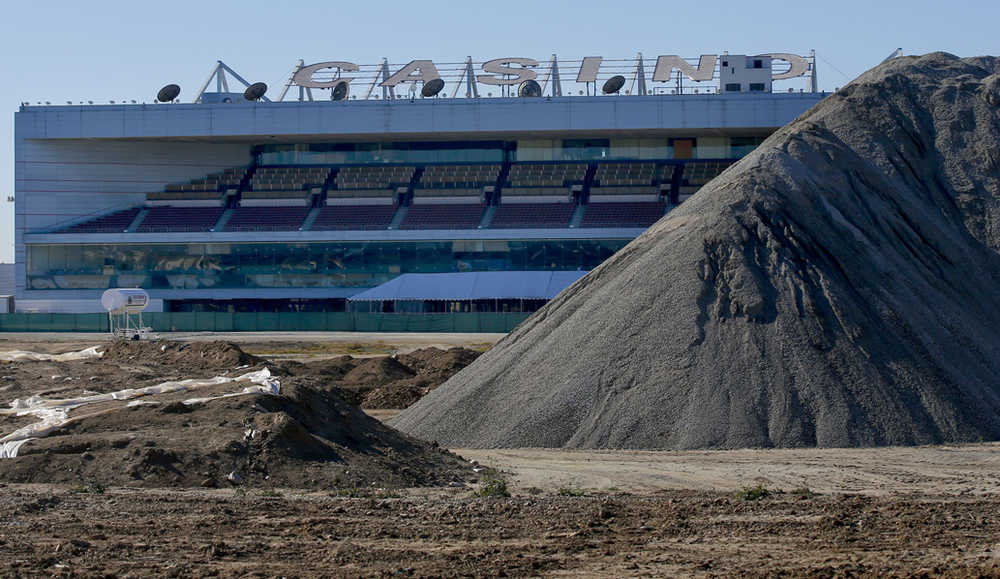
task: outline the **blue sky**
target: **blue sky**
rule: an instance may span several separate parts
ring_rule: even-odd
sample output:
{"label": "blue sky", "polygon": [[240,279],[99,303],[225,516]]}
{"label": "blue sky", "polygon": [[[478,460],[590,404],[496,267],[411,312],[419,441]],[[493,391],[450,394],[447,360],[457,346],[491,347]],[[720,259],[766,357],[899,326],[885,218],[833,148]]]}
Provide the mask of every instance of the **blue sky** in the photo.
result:
{"label": "blue sky", "polygon": [[408,2],[380,1],[341,2],[302,0],[291,2],[240,0],[143,2],[110,0],[5,3],[0,24],[0,77],[4,79],[0,106],[0,262],[13,261],[13,204],[5,201],[13,191],[13,115],[21,101],[151,100],[160,86],[177,81],[185,101],[205,79],[215,61],[221,59],[249,79],[268,82],[274,96],[298,58],[311,62],[336,59],[370,64],[386,56],[392,63],[421,58],[452,62],[470,55],[478,60],[503,56],[525,56],[542,60],[554,52],[567,60],[593,54],[622,59],[641,51],[646,55],[673,54],[792,52],[802,54],[817,50],[820,89],[833,90],[879,62],[898,46],[908,55],[942,50],[961,55],[1000,54],[995,26],[1000,20],[1000,1],[956,0],[946,3],[923,0],[897,1],[782,2],[546,1],[458,2],[426,0]]}

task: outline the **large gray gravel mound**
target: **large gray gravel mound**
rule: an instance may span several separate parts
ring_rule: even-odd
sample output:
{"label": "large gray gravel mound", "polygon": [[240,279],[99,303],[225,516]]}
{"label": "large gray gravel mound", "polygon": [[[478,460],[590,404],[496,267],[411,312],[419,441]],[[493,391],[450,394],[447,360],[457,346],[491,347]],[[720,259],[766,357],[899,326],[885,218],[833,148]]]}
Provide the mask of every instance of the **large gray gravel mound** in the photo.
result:
{"label": "large gray gravel mound", "polygon": [[1000,174],[1000,60],[993,57],[965,59],[938,53],[895,59],[868,72],[768,139],[764,144],[583,279],[577,282],[470,366],[391,422],[406,433],[454,447],[695,448],[904,445],[1000,439]]}

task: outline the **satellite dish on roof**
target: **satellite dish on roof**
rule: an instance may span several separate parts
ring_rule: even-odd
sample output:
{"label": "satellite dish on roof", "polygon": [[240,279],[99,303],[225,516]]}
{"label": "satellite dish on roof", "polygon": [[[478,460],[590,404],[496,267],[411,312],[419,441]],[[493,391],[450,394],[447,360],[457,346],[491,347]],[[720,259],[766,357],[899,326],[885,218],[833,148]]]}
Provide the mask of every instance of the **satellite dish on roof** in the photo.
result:
{"label": "satellite dish on roof", "polygon": [[249,86],[244,93],[244,98],[248,101],[256,101],[263,97],[267,90],[267,84],[260,81]]}
{"label": "satellite dish on roof", "polygon": [[604,84],[601,91],[605,94],[610,94],[618,92],[624,85],[626,80],[624,76],[620,75],[615,75],[608,79]]}
{"label": "satellite dish on roof", "polygon": [[520,97],[538,97],[542,96],[542,91],[540,85],[534,80],[529,79],[520,84],[518,93]]}
{"label": "satellite dish on roof", "polygon": [[331,100],[337,101],[344,100],[348,95],[348,84],[345,80],[336,84],[332,91]]}
{"label": "satellite dish on roof", "polygon": [[435,78],[425,83],[421,90],[421,95],[428,98],[436,95],[444,88],[445,84],[443,80],[439,78]]}
{"label": "satellite dish on roof", "polygon": [[171,102],[177,98],[181,89],[177,84],[169,84],[160,89],[157,95],[157,101],[162,102]]}

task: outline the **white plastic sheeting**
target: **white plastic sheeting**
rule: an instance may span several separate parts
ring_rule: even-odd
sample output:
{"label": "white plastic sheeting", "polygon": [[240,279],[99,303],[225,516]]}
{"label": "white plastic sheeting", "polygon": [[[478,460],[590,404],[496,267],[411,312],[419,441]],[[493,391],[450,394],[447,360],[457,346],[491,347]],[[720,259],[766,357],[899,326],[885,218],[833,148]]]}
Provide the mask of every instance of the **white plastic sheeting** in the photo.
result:
{"label": "white plastic sheeting", "polygon": [[46,354],[34,352],[17,350],[0,352],[0,361],[12,362],[21,361],[53,361],[60,362],[99,358],[103,356],[103,352],[99,351],[102,346],[96,346],[80,351],[61,354]]}
{"label": "white plastic sheeting", "polygon": [[[39,418],[39,422],[23,427],[0,439],[0,459],[16,457],[21,445],[32,439],[42,437],[71,421],[70,412],[74,409],[93,404],[111,401],[119,401],[142,397],[181,391],[190,391],[209,386],[249,381],[254,384],[239,391],[219,396],[184,400],[184,404],[192,404],[227,397],[259,393],[277,395],[280,390],[280,381],[272,375],[267,367],[261,370],[232,377],[221,376],[208,379],[190,379],[178,381],[171,381],[143,388],[122,390],[115,392],[68,399],[47,400],[39,396],[14,400],[10,409],[0,409],[0,415],[33,416]],[[146,401],[133,401],[128,404],[133,404]]]}

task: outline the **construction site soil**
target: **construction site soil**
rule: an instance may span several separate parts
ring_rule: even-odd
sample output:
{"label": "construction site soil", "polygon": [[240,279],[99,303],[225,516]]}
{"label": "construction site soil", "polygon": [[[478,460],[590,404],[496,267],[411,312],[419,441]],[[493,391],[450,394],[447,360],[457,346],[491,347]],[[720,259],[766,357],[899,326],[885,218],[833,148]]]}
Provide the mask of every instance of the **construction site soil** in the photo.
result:
{"label": "construction site soil", "polygon": [[[82,484],[92,481],[112,485],[210,487],[228,485],[235,479],[242,484],[302,488],[402,487],[457,484],[477,478],[471,466],[436,446],[403,435],[365,414],[357,405],[373,395],[390,407],[404,407],[475,358],[477,353],[457,348],[449,351],[427,348],[402,357],[412,367],[387,356],[356,359],[347,356],[304,363],[263,360],[228,342],[116,341],[97,347],[104,355],[77,359],[0,361],[0,393],[16,407],[3,412],[1,438],[45,418],[45,413],[25,411],[49,406],[68,409],[67,421],[17,447],[15,458],[0,459],[0,481]],[[238,378],[265,370],[281,384],[277,395],[261,391],[243,392],[250,381]],[[216,382],[187,384],[191,378]]]}
{"label": "construction site soil", "polygon": [[1000,508],[998,497],[905,496],[886,498],[851,495],[780,494],[749,502],[728,493],[669,491],[642,496],[615,493],[569,496],[548,493],[501,499],[479,499],[462,489],[419,495],[332,496],[327,493],[140,490],[117,488],[98,493],[34,486],[10,486],[0,490],[0,542],[8,555],[0,560],[1,574],[23,576],[348,576],[532,576],[569,574],[587,576],[934,576],[971,577],[1000,575],[1000,519],[992,515]]}
{"label": "construction site soil", "polygon": [[[0,560],[2,576],[488,576],[577,574],[593,576],[736,575],[894,575],[994,576],[1000,574],[1000,528],[994,514],[1000,506],[1000,445],[904,449],[703,452],[695,453],[606,451],[586,454],[555,450],[456,451],[500,472],[493,472],[377,425],[346,400],[336,384],[352,372],[368,384],[379,374],[394,382],[443,368],[445,374],[476,354],[423,350],[414,356],[396,355],[398,365],[374,358],[318,360],[303,364],[253,358],[231,344],[165,341],[151,344],[109,344],[105,357],[59,362],[42,360],[0,363],[6,400],[37,395],[63,398],[159,384],[163,379],[242,374],[268,365],[281,381],[281,396],[258,393],[186,405],[181,400],[233,392],[229,383],[158,395],[159,404],[108,408],[24,445],[16,458],[0,459],[0,480],[0,490],[0,543],[9,555]],[[2,343],[0,348],[55,353],[80,351],[96,343]],[[503,481],[513,496],[480,497],[485,485],[472,482],[488,474],[488,481]],[[4,435],[14,429],[14,415],[0,415]],[[226,479],[234,469],[243,479],[238,485]]]}

